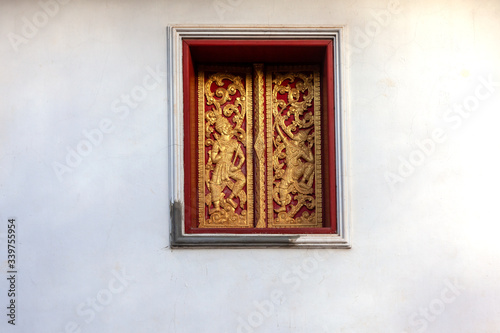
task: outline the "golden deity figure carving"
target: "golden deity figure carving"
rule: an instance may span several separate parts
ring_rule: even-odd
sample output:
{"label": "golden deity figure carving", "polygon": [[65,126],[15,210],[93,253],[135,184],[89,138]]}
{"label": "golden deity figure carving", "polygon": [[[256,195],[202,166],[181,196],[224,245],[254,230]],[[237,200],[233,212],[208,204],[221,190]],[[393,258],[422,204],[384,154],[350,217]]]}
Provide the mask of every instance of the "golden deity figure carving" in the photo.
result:
{"label": "golden deity figure carving", "polygon": [[[277,212],[285,212],[287,205],[291,203],[292,198],[291,193],[301,193],[301,197],[300,204],[295,205],[289,215],[293,216],[302,206],[307,201],[309,202],[308,209],[314,208],[314,198],[308,194],[314,193],[312,185],[314,180],[314,156],[310,147],[305,144],[308,137],[309,130],[299,132],[288,139],[282,131],[279,126],[276,126],[280,138],[277,151],[284,148],[284,153],[275,155],[278,158],[284,155],[286,168],[277,186],[278,190],[274,192],[274,200],[282,206],[274,210]],[[310,145],[311,138],[309,138],[309,145]]]}
{"label": "golden deity figure carving", "polygon": [[200,222],[199,227],[203,228],[218,227],[250,227],[253,219],[252,184],[252,157],[247,152],[247,147],[252,146],[251,105],[251,74],[242,77],[228,72],[217,72],[210,75],[206,80],[204,71],[200,71],[198,79],[199,97],[198,125],[204,132],[199,134],[199,198],[200,202],[199,211]]}
{"label": "golden deity figure carving", "polygon": [[322,203],[321,194],[321,155],[319,79],[319,71],[299,70],[295,69],[291,71],[272,69],[268,72],[267,82],[268,100],[268,109],[272,111],[268,116],[268,135],[271,142],[268,153],[271,157],[272,163],[268,170],[268,191],[273,196],[269,200],[268,215],[269,225],[273,227],[316,227],[321,226]]}
{"label": "golden deity figure carving", "polygon": [[[209,196],[214,207],[211,213],[220,210],[221,202],[224,209],[234,211],[238,205],[232,200],[236,195],[240,200],[240,207],[244,208],[246,201],[246,195],[243,189],[246,183],[246,177],[241,170],[241,168],[245,160],[245,156],[242,152],[240,143],[235,137],[236,132],[225,117],[217,115],[215,122],[215,129],[221,136],[216,135],[216,139],[210,152],[210,156],[207,165],[214,164],[213,172],[211,177],[208,181],[210,191]],[[227,187],[232,191],[226,200],[223,191]]]}

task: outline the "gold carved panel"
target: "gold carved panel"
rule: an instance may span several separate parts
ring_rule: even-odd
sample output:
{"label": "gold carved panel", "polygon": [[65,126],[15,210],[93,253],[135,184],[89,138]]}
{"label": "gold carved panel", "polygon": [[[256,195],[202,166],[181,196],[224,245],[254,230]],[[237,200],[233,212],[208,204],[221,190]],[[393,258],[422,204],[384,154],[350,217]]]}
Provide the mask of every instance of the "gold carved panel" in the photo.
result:
{"label": "gold carved panel", "polygon": [[262,64],[254,64],[253,67],[200,67],[197,75],[198,97],[198,178],[199,228],[311,228],[323,226],[322,170],[320,76],[318,66],[280,66],[266,67]]}
{"label": "gold carved panel", "polygon": [[320,85],[319,68],[314,66],[308,67],[268,67],[266,79],[267,103],[267,147],[268,161],[267,165],[268,227],[322,227],[321,133],[320,96]]}
{"label": "gold carved panel", "polygon": [[252,72],[251,68],[242,67],[226,68],[209,67],[198,70],[198,172],[199,192],[198,196],[200,228],[216,228],[253,227],[254,208],[253,203],[253,149]]}

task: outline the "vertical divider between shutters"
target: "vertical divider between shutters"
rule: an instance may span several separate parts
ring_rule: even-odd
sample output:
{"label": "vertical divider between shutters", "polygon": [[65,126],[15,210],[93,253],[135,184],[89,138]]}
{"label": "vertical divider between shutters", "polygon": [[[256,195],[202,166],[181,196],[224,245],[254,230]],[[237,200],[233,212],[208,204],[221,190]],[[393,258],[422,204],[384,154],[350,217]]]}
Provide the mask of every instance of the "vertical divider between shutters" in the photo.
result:
{"label": "vertical divider between shutters", "polygon": [[266,228],[265,207],[265,173],[266,164],[265,143],[265,107],[264,102],[265,98],[264,91],[264,64],[254,64],[254,76],[255,120],[255,155],[257,160],[255,164],[256,168],[255,173],[255,185],[256,189],[255,193],[256,217],[256,228]]}

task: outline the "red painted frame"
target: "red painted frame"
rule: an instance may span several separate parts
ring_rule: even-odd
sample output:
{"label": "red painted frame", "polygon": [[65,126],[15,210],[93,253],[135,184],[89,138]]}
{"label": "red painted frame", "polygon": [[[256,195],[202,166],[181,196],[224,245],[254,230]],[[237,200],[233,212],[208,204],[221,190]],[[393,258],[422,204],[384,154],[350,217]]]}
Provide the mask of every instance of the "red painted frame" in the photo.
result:
{"label": "red painted frame", "polygon": [[[185,200],[185,232],[193,234],[337,234],[336,186],[334,93],[333,42],[327,39],[301,40],[243,40],[183,39],[183,92],[184,114],[184,160],[185,174],[184,178]],[[249,64],[258,62],[268,64],[320,64],[322,68],[322,96],[326,96],[322,101],[322,123],[326,125],[322,129],[323,160],[326,164],[323,171],[324,187],[324,227],[320,228],[197,228],[198,217],[197,188],[197,98],[195,66],[199,64],[211,65],[222,64]]]}

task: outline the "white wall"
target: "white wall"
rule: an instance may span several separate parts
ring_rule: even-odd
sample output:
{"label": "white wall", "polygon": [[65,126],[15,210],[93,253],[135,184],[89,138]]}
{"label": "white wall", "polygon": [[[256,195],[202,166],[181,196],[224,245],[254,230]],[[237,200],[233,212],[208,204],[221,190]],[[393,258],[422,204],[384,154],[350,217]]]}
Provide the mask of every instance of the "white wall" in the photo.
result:
{"label": "white wall", "polygon": [[[2,332],[368,332],[495,332],[500,326],[499,247],[498,243],[499,133],[500,48],[498,42],[500,3],[496,1],[401,1],[397,15],[375,17],[388,6],[388,1],[277,1],[273,0],[161,1],[72,1],[47,8],[54,16],[45,17],[38,1],[11,1],[0,3],[0,62],[0,257],[0,327]],[[349,67],[351,162],[353,249],[342,250],[168,250],[169,219],[166,93],[165,78],[147,81],[151,89],[135,107],[127,107],[120,99],[140,88],[150,71],[166,71],[166,25],[177,24],[284,24],[345,25],[349,28],[351,51]],[[6,236],[8,217],[18,221],[17,327],[7,324]],[[85,133],[100,126],[109,132],[93,138],[96,143],[82,160],[65,161],[71,150],[84,149]],[[453,104],[478,103],[474,112],[452,111]],[[443,133],[433,145],[428,141],[439,128]],[[278,304],[269,305],[275,293],[282,294]],[[54,163],[68,166],[56,173]],[[431,152],[419,154],[419,144]],[[420,165],[413,167],[405,164],[408,159]],[[85,303],[97,298],[93,308]]]}

